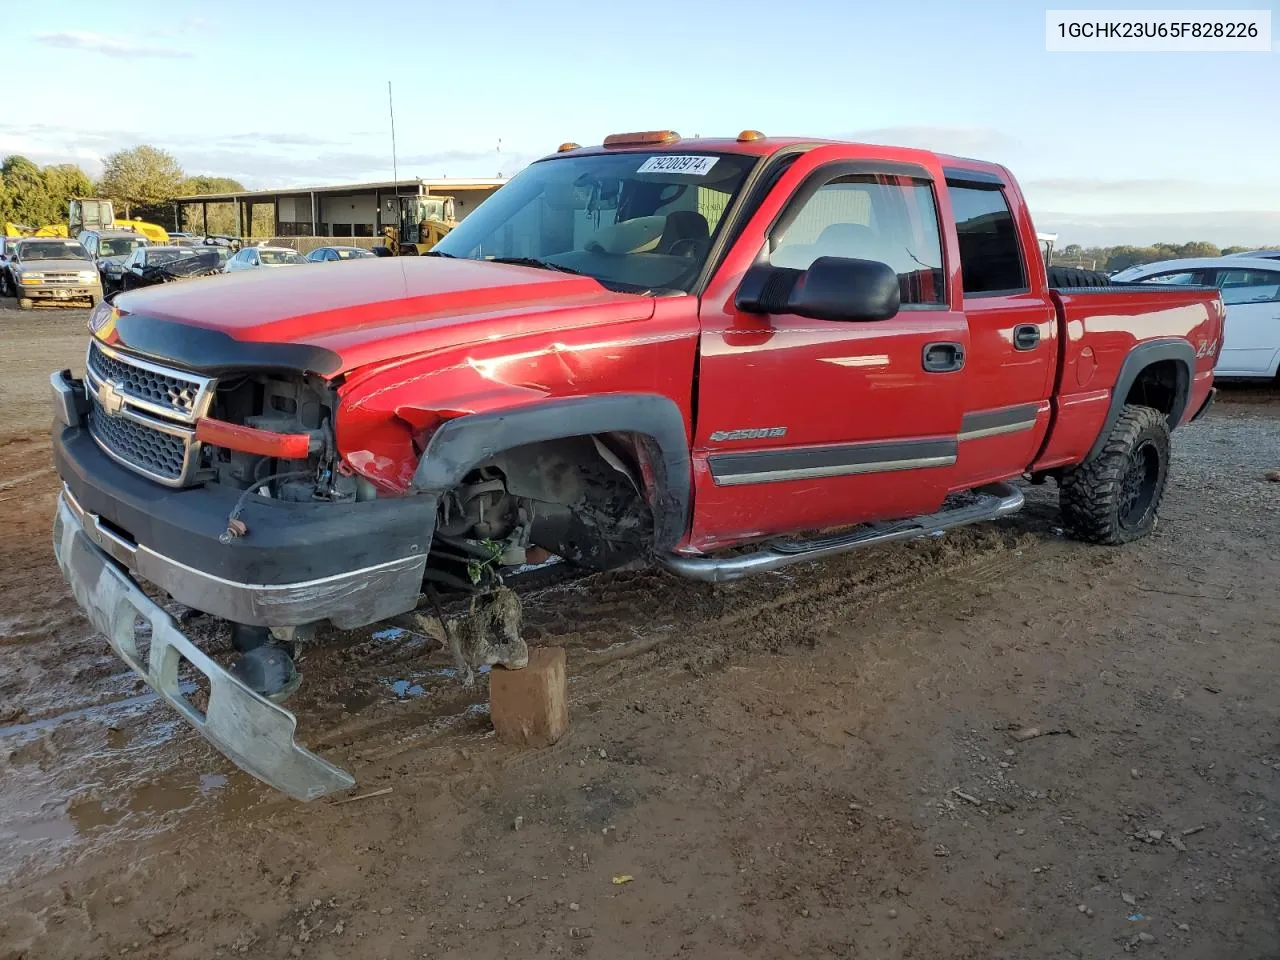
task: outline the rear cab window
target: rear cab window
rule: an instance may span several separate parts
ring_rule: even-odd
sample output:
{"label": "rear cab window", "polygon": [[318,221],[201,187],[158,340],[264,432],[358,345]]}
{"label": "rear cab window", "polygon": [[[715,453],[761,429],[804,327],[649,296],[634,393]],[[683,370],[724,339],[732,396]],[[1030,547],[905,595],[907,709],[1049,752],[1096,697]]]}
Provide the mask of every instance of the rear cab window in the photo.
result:
{"label": "rear cab window", "polygon": [[1027,272],[1017,226],[1000,182],[974,183],[948,178],[948,189],[955,217],[959,246],[963,291],[966,297],[994,296],[1029,292]]}

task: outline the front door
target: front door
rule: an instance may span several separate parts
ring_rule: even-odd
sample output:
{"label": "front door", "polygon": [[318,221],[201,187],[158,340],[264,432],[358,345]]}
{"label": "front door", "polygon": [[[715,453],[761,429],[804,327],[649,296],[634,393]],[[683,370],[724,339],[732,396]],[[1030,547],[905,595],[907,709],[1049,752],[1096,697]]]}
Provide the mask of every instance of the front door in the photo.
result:
{"label": "front door", "polygon": [[[857,146],[819,147],[794,161],[745,226],[702,298],[700,355],[694,449],[695,519],[689,545],[702,551],[775,534],[927,513],[939,507],[951,483],[962,416],[969,337],[957,290],[944,265],[956,263],[955,243],[941,232],[936,195],[943,178],[933,159],[911,152],[903,162],[879,161]],[[821,255],[882,261],[898,274],[903,304],[895,318],[871,322],[822,321],[784,313],[765,315],[737,310],[734,299],[744,271],[754,263],[803,270]]]}

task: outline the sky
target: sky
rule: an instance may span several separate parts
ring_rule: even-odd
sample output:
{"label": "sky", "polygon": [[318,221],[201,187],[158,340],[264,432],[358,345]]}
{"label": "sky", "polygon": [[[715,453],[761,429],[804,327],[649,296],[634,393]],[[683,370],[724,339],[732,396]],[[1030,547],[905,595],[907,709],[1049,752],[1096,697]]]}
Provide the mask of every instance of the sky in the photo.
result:
{"label": "sky", "polygon": [[[40,163],[74,161],[95,176],[106,153],[146,142],[173,152],[188,173],[230,176],[255,189],[392,178],[387,82],[392,82],[399,175],[413,177],[509,175],[566,140],[590,145],[617,130],[674,129],[685,135],[733,135],[742,129],[930,148],[1004,163],[1018,176],[1040,230],[1060,233],[1059,245],[1207,240],[1218,244],[1280,244],[1280,41],[1267,53],[1050,53],[1045,50],[1045,7],[1022,0],[859,4],[838,0],[647,0],[643,4],[574,0],[490,0],[483,5],[392,0],[366,4],[328,0],[137,4],[0,0],[6,35],[4,109],[0,110],[0,154],[21,153]],[[1275,0],[1217,4],[1271,10],[1276,30]]]}

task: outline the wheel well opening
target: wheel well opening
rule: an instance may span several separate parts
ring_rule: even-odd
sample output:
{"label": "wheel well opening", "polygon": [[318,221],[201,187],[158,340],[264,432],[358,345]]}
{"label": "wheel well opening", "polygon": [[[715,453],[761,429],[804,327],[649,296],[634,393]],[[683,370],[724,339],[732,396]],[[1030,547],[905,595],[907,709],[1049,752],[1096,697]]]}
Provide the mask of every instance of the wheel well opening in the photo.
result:
{"label": "wheel well opening", "polygon": [[661,523],[661,505],[653,501],[658,487],[645,440],[640,434],[582,434],[533,442],[494,453],[478,464],[442,496],[438,512],[433,557],[442,561],[467,561],[469,575],[473,566],[520,565],[526,562],[532,547],[589,569],[610,569],[650,552],[655,545],[654,514]]}
{"label": "wheel well opening", "polygon": [[1124,403],[1151,407],[1170,417],[1181,414],[1180,406],[1185,405],[1188,387],[1186,371],[1182,364],[1173,359],[1157,361],[1145,367],[1131,385]]}

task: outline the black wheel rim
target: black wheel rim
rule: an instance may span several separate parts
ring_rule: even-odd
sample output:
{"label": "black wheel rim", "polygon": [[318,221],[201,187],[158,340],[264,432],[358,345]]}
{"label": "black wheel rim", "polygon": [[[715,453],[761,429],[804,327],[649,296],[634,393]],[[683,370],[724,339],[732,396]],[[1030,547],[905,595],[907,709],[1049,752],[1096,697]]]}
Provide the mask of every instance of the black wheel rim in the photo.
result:
{"label": "black wheel rim", "polygon": [[1118,520],[1121,526],[1129,530],[1140,525],[1150,513],[1159,479],[1161,464],[1159,451],[1154,442],[1148,439],[1143,441],[1134,448],[1127,459],[1121,482]]}

